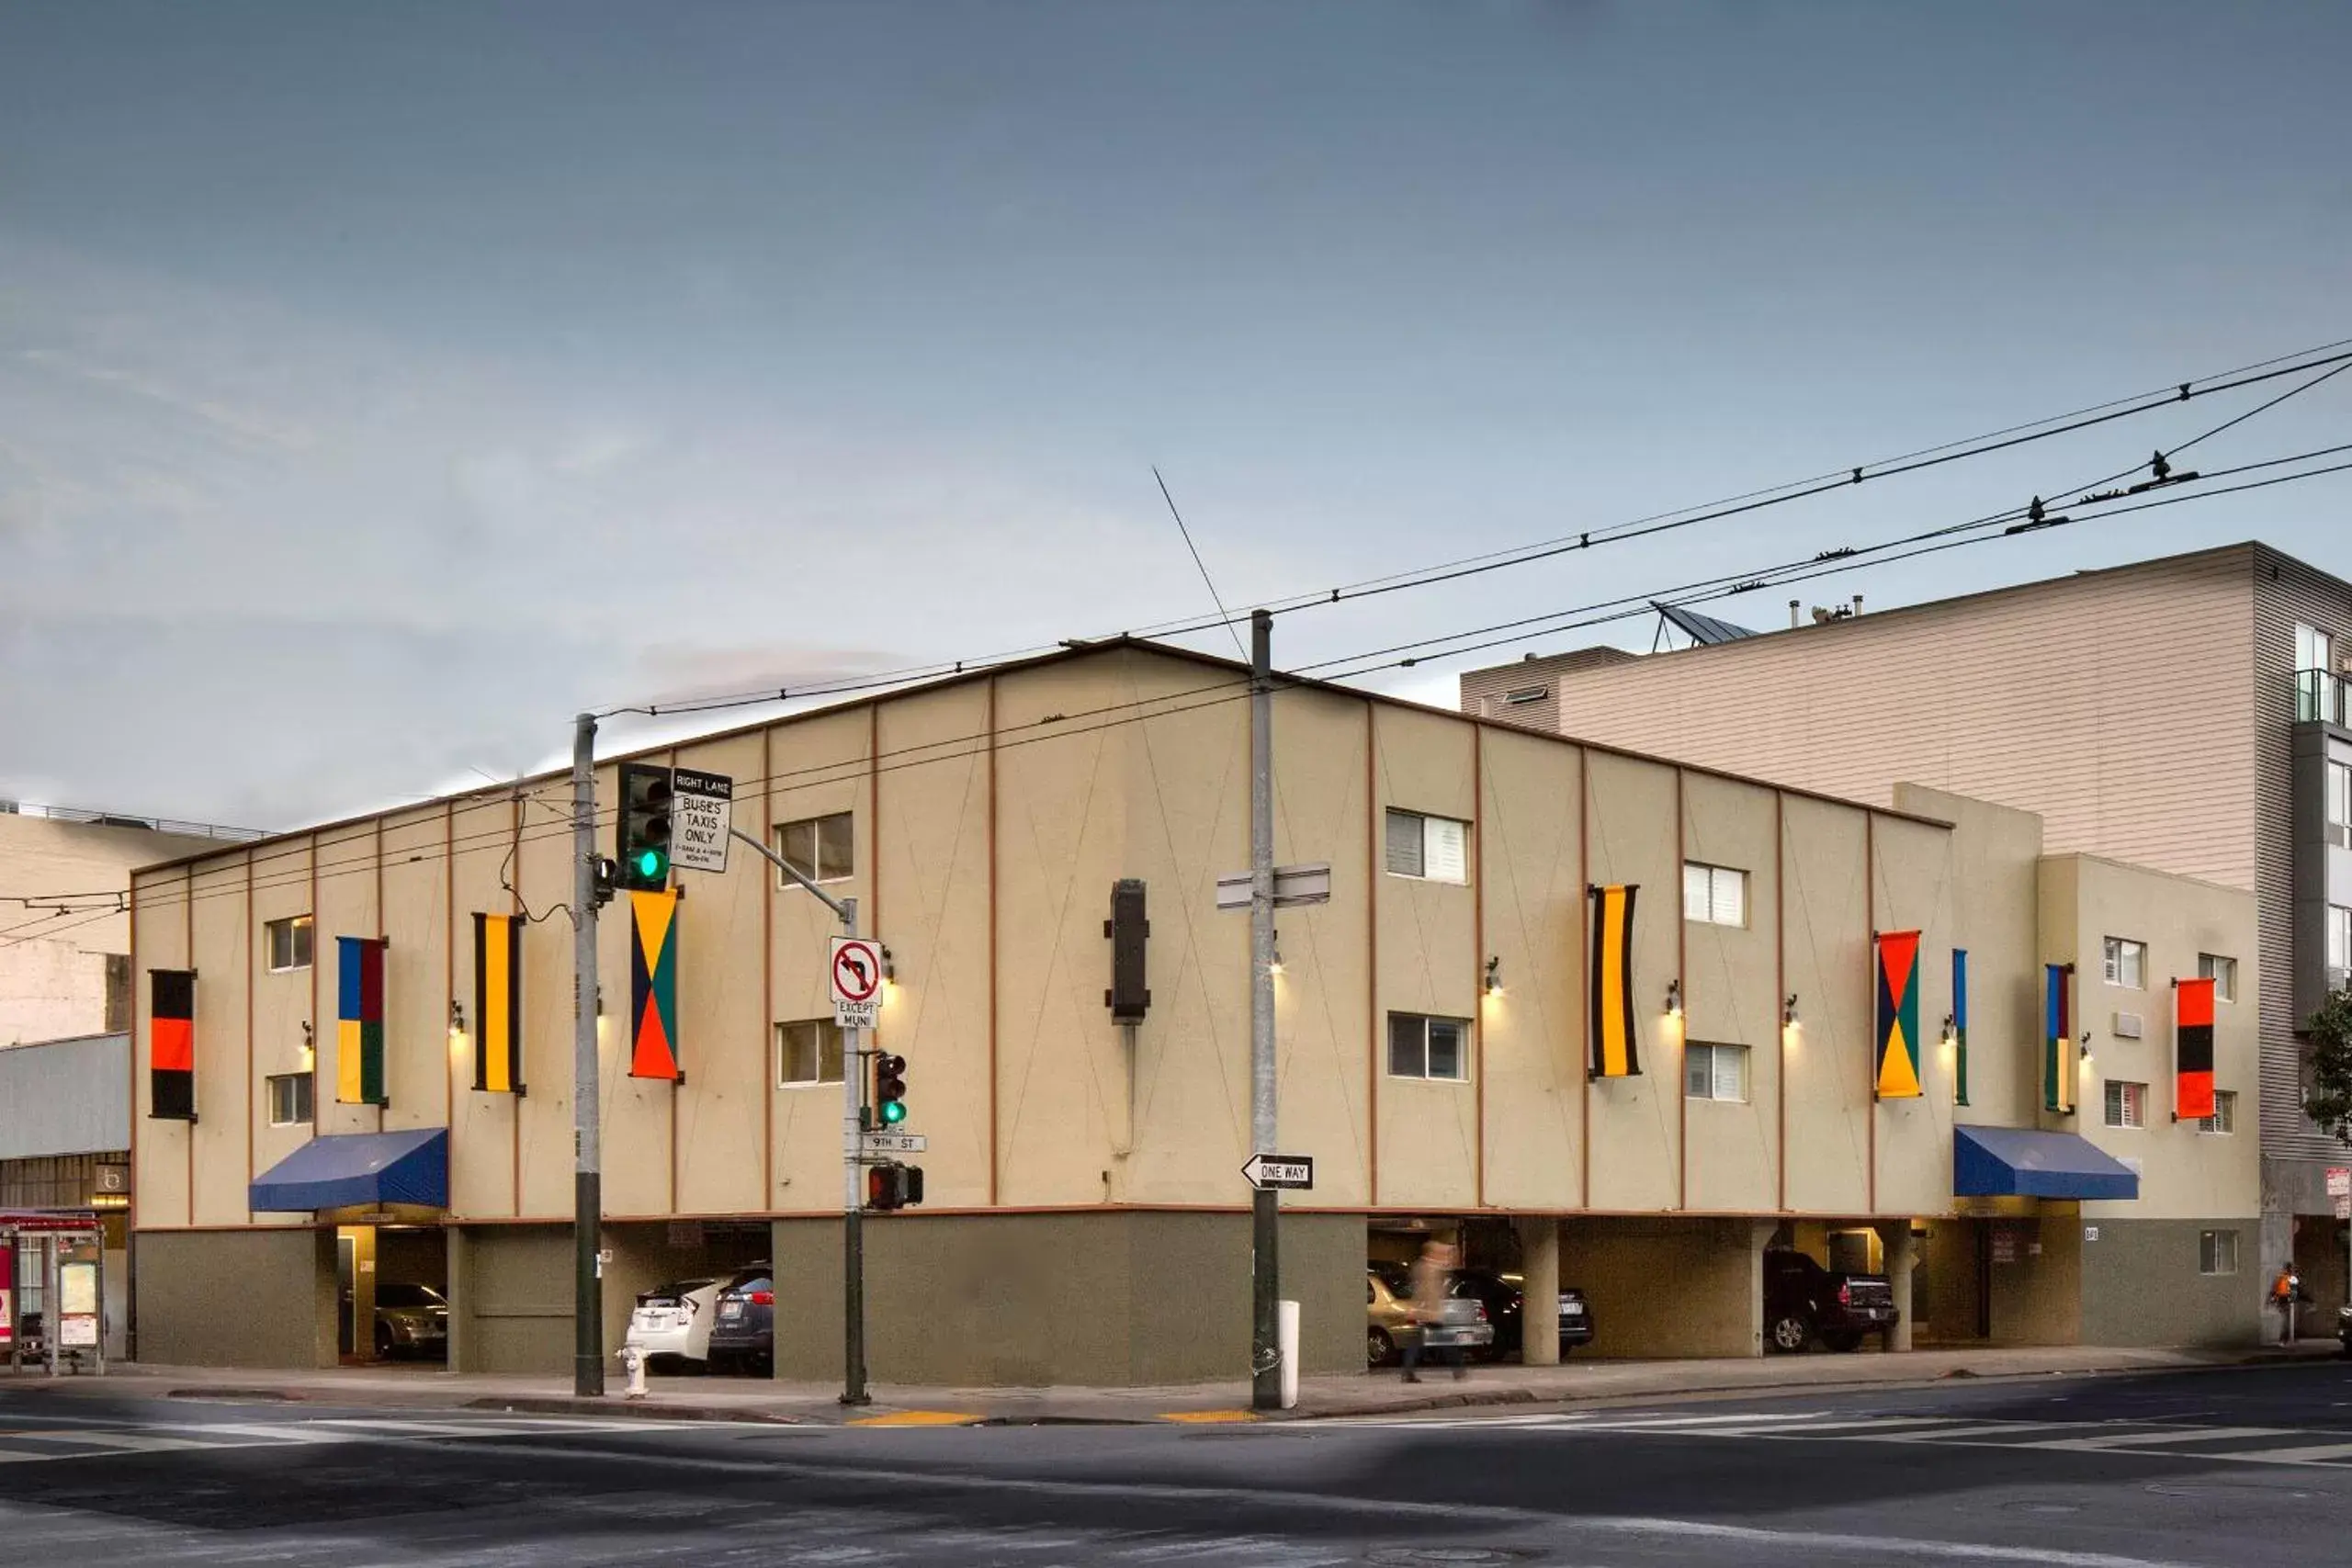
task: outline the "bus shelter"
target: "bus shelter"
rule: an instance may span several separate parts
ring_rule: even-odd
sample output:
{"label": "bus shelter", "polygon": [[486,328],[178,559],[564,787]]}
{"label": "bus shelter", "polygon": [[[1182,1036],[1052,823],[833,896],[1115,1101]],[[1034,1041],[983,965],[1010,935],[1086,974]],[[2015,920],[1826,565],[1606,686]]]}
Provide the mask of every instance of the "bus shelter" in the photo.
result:
{"label": "bus shelter", "polygon": [[103,1280],[104,1239],[99,1216],[94,1210],[0,1210],[0,1358],[14,1376],[40,1367],[54,1377],[69,1365],[76,1371],[104,1372]]}

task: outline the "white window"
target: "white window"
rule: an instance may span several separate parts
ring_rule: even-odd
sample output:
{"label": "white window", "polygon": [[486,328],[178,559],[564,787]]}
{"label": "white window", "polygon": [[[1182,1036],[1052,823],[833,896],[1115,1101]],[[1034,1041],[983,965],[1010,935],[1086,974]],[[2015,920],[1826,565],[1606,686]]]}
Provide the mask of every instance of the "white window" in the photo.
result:
{"label": "white window", "polygon": [[314,1077],[311,1073],[270,1076],[266,1080],[270,1126],[280,1127],[311,1122],[314,1119]]}
{"label": "white window", "polygon": [[[850,879],[854,874],[854,840],[853,813],[843,812],[784,823],[775,828],[778,852],[788,865],[810,881],[820,883]],[[779,886],[797,886],[778,873]]]}
{"label": "white window", "polygon": [[2143,942],[2108,936],[2104,942],[2104,978],[2108,984],[2132,989],[2144,988],[2146,946]]}
{"label": "white window", "polygon": [[2199,1233],[2199,1273],[2206,1275],[2231,1275],[2238,1272],[2238,1247],[2239,1233],[2233,1230],[2206,1230]]}
{"label": "white window", "polygon": [[1690,921],[1739,927],[1747,925],[1748,874],[1743,870],[1687,862],[1684,868],[1684,918]]}
{"label": "white window", "polygon": [[2143,1129],[2145,1124],[2145,1104],[2147,1086],[2143,1083],[2109,1079],[2105,1084],[2105,1124],[2111,1128]]}
{"label": "white window", "polygon": [[311,916],[307,914],[265,922],[265,942],[267,968],[272,972],[305,969],[312,964],[313,924]]}
{"label": "white window", "polygon": [[1392,1012],[1390,1016],[1389,1074],[1394,1077],[1453,1081],[1467,1081],[1469,1021]]}
{"label": "white window", "polygon": [[2235,1105],[2237,1097],[2234,1091],[2216,1090],[2214,1094],[2214,1114],[2209,1117],[2198,1119],[2197,1127],[2201,1134],[2228,1134],[2234,1133]]}
{"label": "white window", "polygon": [[2332,640],[2328,634],[2307,625],[2299,623],[2295,628],[2296,671],[2333,670]]}
{"label": "white window", "polygon": [[2352,848],[2352,764],[2330,761],[2327,765],[2325,813],[2327,843],[2336,847]]}
{"label": "white window", "polygon": [[777,1079],[779,1088],[839,1083],[843,1079],[844,1035],[835,1021],[828,1019],[781,1022],[775,1025],[778,1058]]}
{"label": "white window", "polygon": [[2329,906],[2326,911],[2326,968],[2332,972],[2352,969],[2352,909],[2340,906]]}
{"label": "white window", "polygon": [[1467,837],[1471,824],[1461,820],[1390,809],[1385,819],[1386,870],[1391,874],[1458,884],[1467,882]]}
{"label": "white window", "polygon": [[1749,1050],[1746,1045],[1691,1043],[1685,1047],[1686,1098],[1745,1103],[1749,1098]]}
{"label": "white window", "polygon": [[2233,957],[2201,953],[2199,956],[2199,976],[2215,980],[2215,996],[2219,1000],[2234,1002],[2237,998],[2238,964]]}

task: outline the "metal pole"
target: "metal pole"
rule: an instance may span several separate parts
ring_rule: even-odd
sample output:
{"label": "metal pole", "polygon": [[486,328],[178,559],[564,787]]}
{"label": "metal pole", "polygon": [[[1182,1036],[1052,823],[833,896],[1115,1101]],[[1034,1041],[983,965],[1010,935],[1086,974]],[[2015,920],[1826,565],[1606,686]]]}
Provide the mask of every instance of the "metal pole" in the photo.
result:
{"label": "metal pole", "polygon": [[[1276,1153],[1276,1077],[1273,977],[1274,942],[1271,647],[1272,614],[1261,608],[1252,612],[1250,729],[1251,772],[1251,988],[1250,993],[1253,1154]],[[1251,1375],[1253,1409],[1274,1410],[1282,1405],[1277,1318],[1280,1290],[1277,1190],[1261,1186],[1253,1194]]]}
{"label": "metal pole", "polygon": [[[860,1045],[862,1031],[844,1030],[843,1053],[844,1125],[843,1137],[844,1387],[839,1402],[848,1406],[868,1404],[865,1342],[861,1169],[865,1066]],[[838,905],[845,936],[857,936],[856,899],[844,897]]]}
{"label": "metal pole", "polygon": [[601,1087],[597,1028],[599,999],[594,750],[596,724],[594,715],[583,713],[576,716],[572,770],[574,862],[572,911],[575,932],[575,1016],[573,1116],[575,1135],[575,1395],[599,1398],[605,1393],[602,1348],[600,1139]]}

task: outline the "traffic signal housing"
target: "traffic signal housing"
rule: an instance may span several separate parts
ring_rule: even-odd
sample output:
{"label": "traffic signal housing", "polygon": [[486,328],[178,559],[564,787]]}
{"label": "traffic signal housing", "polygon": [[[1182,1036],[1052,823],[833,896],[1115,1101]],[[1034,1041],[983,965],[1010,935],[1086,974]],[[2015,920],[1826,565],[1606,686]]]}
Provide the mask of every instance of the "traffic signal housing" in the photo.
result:
{"label": "traffic signal housing", "polygon": [[907,1118],[908,1109],[904,1102],[906,1063],[903,1056],[883,1052],[875,1057],[873,1107],[875,1125],[885,1130],[896,1127]]}
{"label": "traffic signal housing", "polygon": [[640,763],[622,763],[619,770],[620,802],[616,820],[616,882],[622,888],[654,891],[666,889],[671,879],[673,772],[670,768]]}
{"label": "traffic signal housing", "polygon": [[871,1212],[887,1213],[922,1203],[924,1191],[923,1170],[920,1168],[895,1162],[882,1162],[867,1167],[865,1208]]}

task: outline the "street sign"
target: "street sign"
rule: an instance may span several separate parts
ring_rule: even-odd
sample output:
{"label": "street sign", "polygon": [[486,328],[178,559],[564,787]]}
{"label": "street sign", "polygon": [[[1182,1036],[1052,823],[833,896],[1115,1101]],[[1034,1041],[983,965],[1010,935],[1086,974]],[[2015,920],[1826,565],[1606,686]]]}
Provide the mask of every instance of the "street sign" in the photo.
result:
{"label": "street sign", "polygon": [[2334,1217],[2340,1220],[2352,1220],[2352,1194],[2335,1197],[2333,1201],[2334,1208]]}
{"label": "street sign", "polygon": [[1254,1156],[1241,1168],[1242,1173],[1255,1189],[1310,1190],[1314,1187],[1312,1156],[1259,1154]]}
{"label": "street sign", "polygon": [[[1274,903],[1278,908],[1325,904],[1330,900],[1331,873],[1329,862],[1274,868]],[[1247,909],[1250,903],[1250,874],[1246,873],[1219,877],[1216,887],[1216,906],[1220,910]]]}
{"label": "street sign", "polygon": [[684,869],[723,874],[727,867],[731,821],[732,779],[729,776],[680,768],[673,771],[673,865]]}
{"label": "street sign", "polygon": [[876,1021],[882,980],[882,958],[879,942],[861,938],[833,937],[830,945],[829,981],[838,1026],[844,1029],[871,1029]]}
{"label": "street sign", "polygon": [[861,1153],[869,1156],[891,1156],[927,1152],[927,1139],[923,1134],[892,1132],[887,1133],[866,1132],[861,1136]]}
{"label": "street sign", "polygon": [[2352,1197],[2352,1168],[2328,1168],[2325,1172],[2326,1194],[2333,1198]]}

